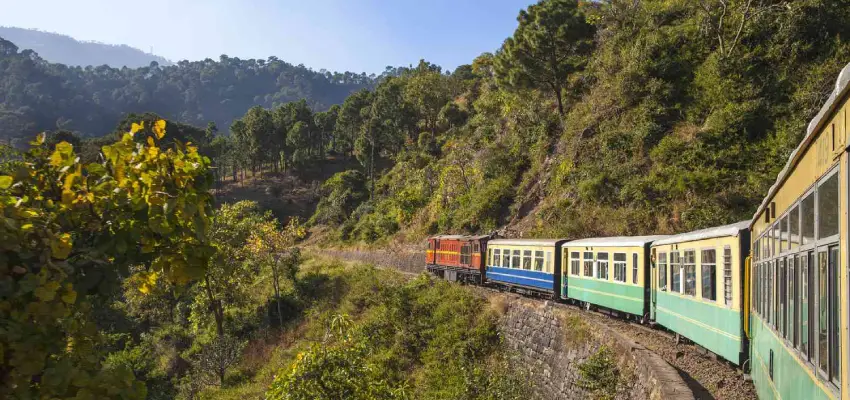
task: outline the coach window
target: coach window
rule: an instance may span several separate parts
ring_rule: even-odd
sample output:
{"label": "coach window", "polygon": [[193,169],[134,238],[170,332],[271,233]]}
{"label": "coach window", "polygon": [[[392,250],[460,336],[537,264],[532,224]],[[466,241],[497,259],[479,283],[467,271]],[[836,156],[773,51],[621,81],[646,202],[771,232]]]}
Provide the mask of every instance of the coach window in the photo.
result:
{"label": "coach window", "polygon": [[614,280],[618,282],[626,282],[626,275],[627,267],[626,263],[627,259],[627,255],[624,253],[614,253]]}
{"label": "coach window", "polygon": [[609,264],[608,260],[609,260],[607,252],[601,252],[597,254],[597,264],[598,268],[597,273],[597,278],[604,280],[608,280],[608,270]]}
{"label": "coach window", "polygon": [[840,317],[839,311],[840,297],[839,256],[839,250],[838,246],[831,246],[829,249],[829,287],[830,333],[829,341],[830,343],[830,379],[836,383],[840,381]]}
{"label": "coach window", "polygon": [[782,217],[780,221],[780,253],[786,251],[790,249],[789,242],[788,219],[788,215]]}
{"label": "coach window", "polygon": [[519,250],[513,250],[512,254],[512,258],[511,267],[517,269],[521,268],[521,251]]}
{"label": "coach window", "polygon": [[786,301],[787,297],[787,286],[786,261],[784,258],[777,260],[778,267],[777,278],[777,289],[778,303],[777,324],[780,337],[787,338],[787,327],[786,323],[787,309]]}
{"label": "coach window", "polygon": [[796,337],[796,314],[797,306],[795,303],[795,299],[794,294],[797,293],[795,275],[797,268],[794,262],[794,256],[789,256],[785,261],[785,270],[786,293],[785,309],[787,310],[785,319],[787,328],[785,335],[789,342],[793,344]]}
{"label": "coach window", "polygon": [[685,250],[683,259],[684,278],[685,282],[684,287],[684,291],[685,295],[696,296],[696,275],[695,252],[694,250]]}
{"label": "coach window", "polygon": [[580,252],[570,252],[570,266],[572,275],[579,276],[581,267]]}
{"label": "coach window", "polygon": [[658,286],[661,291],[667,291],[667,254],[661,251],[658,255]]}
{"label": "coach window", "polygon": [[716,256],[716,249],[706,249],[701,251],[701,258],[700,262],[701,274],[701,280],[702,298],[707,300],[716,301],[716,283],[717,279]]}
{"label": "coach window", "polygon": [[755,239],[753,243],[753,261],[759,261],[760,259],[760,239]]}
{"label": "coach window", "polygon": [[584,252],[584,276],[589,277],[593,277],[594,257],[593,252]]}
{"label": "coach window", "polygon": [[671,292],[682,293],[681,286],[681,277],[682,273],[681,268],[681,262],[680,255],[678,251],[674,251],[670,253],[670,265],[672,277],[671,280]]}
{"label": "coach window", "polygon": [[544,252],[542,251],[535,251],[534,268],[535,271],[543,271],[544,267]]}
{"label": "coach window", "polygon": [[636,253],[632,253],[632,283],[637,285],[638,281],[638,254]]}
{"label": "coach window", "polygon": [[811,193],[803,199],[800,205],[801,209],[801,232],[802,244],[805,245],[814,243],[815,238],[814,195],[815,194]]}
{"label": "coach window", "polygon": [[546,254],[545,271],[549,273],[553,273],[554,271],[551,260],[552,260],[552,252],[547,250]]}
{"label": "coach window", "polygon": [[522,268],[526,270],[531,270],[532,266],[532,251],[530,250],[524,250],[523,255],[522,264]]}
{"label": "coach window", "polygon": [[732,292],[733,288],[732,279],[732,256],[731,247],[728,246],[724,247],[723,263],[724,273],[723,277],[724,281],[724,304],[729,307],[733,306],[732,305]]}
{"label": "coach window", "polygon": [[496,266],[498,266],[500,262],[501,258],[501,253],[500,249],[493,249],[495,250],[491,250],[493,255],[491,265]]}
{"label": "coach window", "polygon": [[789,215],[789,229],[790,249],[797,249],[800,244],[800,218],[799,207],[795,206],[791,211]]}
{"label": "coach window", "polygon": [[809,316],[811,313],[811,306],[809,300],[811,292],[811,274],[809,268],[809,263],[810,257],[805,252],[800,258],[800,329],[800,344],[799,348],[806,357],[806,359],[810,359],[810,330]]}
{"label": "coach window", "polygon": [[775,222],[772,227],[773,243],[773,255],[775,256],[779,255],[782,251],[780,245],[781,245],[780,238],[780,221]]}
{"label": "coach window", "polygon": [[817,197],[817,224],[818,238],[822,240],[838,234],[839,226],[839,195],[838,174],[834,173],[818,186]]}
{"label": "coach window", "polygon": [[776,299],[776,288],[775,284],[776,280],[776,275],[778,264],[776,260],[772,260],[770,263],[769,280],[769,288],[768,286],[770,304],[769,311],[769,318],[772,326],[775,330],[777,326],[777,315],[776,310],[778,305]]}
{"label": "coach window", "polygon": [[511,258],[509,249],[503,249],[502,262],[502,267],[505,268],[509,268],[511,267],[510,258]]}

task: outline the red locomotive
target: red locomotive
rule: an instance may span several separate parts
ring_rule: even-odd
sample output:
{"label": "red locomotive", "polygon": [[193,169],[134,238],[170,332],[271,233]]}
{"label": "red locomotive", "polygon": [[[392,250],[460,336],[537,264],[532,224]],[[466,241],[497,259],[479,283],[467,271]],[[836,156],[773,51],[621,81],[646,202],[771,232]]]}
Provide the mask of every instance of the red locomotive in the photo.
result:
{"label": "red locomotive", "polygon": [[447,280],[479,284],[483,283],[487,242],[490,238],[490,235],[474,236],[452,235],[441,235],[428,238],[428,248],[426,252],[426,263],[428,271]]}

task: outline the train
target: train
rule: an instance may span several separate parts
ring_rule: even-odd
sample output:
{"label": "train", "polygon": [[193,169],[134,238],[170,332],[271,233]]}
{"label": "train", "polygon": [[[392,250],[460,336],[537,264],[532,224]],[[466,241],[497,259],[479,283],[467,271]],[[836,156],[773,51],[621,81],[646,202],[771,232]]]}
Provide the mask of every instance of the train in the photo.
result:
{"label": "train", "polygon": [[426,270],[447,280],[492,287],[603,311],[640,323],[653,325],[697,344],[750,375],[760,399],[850,399],[848,372],[850,368],[850,264],[847,245],[850,238],[850,156],[847,139],[850,115],[850,63],[843,68],[826,103],[808,125],[804,137],[789,158],[750,220],[673,235],[606,237],[575,239],[522,239],[498,238],[492,235],[445,235],[428,238]]}

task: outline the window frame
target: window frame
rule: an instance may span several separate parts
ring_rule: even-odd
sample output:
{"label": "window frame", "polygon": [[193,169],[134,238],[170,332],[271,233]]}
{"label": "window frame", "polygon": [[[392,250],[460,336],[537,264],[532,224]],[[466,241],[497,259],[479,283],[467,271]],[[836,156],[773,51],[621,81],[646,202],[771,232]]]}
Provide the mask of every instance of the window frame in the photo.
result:
{"label": "window frame", "polygon": [[726,245],[722,247],[723,251],[723,304],[729,308],[733,308],[734,304],[734,288],[733,271],[734,257],[731,245]]}
{"label": "window frame", "polygon": [[658,276],[658,287],[660,291],[665,292],[667,291],[668,277],[668,273],[667,271],[668,267],[667,252],[658,251],[657,254],[658,260],[657,264]]}
{"label": "window frame", "polygon": [[[614,252],[613,255],[614,277],[613,276],[614,282],[627,283],[626,277],[628,260],[628,254],[624,252]],[[623,260],[617,260],[618,255],[623,255]]]}
{"label": "window frame", "polygon": [[[541,272],[545,271],[545,251],[541,250],[534,250],[533,255],[532,266],[533,270],[537,272]],[[538,262],[539,266],[540,269],[538,269]]]}
{"label": "window frame", "polygon": [[[684,249],[683,259],[681,265],[682,265],[683,275],[685,279],[683,281],[683,289],[682,293],[687,296],[697,297],[697,276],[696,267],[697,263],[696,254],[696,248]],[[687,286],[688,270],[688,266],[691,266],[693,269],[693,289],[692,293],[688,293]],[[693,261],[692,263],[686,263],[688,252],[692,253]]]}
{"label": "window frame", "polygon": [[[717,291],[718,287],[717,282],[717,268],[718,260],[716,247],[704,247],[700,249],[700,255],[698,264],[699,266],[698,270],[699,274],[698,278],[700,290],[700,294],[699,299],[705,301],[716,303],[717,301]],[[703,276],[704,268],[704,263],[703,261],[705,252],[714,252],[714,261],[713,265],[714,273],[714,278],[711,284],[712,291],[711,296],[715,298],[706,297],[704,282],[705,277]]]}
{"label": "window frame", "polygon": [[639,283],[639,257],[637,252],[633,252],[632,255],[632,284],[634,285],[638,285]]}
{"label": "window frame", "polygon": [[593,251],[584,251],[582,255],[583,277],[589,278],[593,278],[595,274],[594,275],[595,263],[595,257]]}
{"label": "window frame", "polygon": [[[609,257],[610,253],[606,251],[607,252],[603,252],[599,251],[601,252],[596,252],[596,259],[597,273],[595,277],[600,280],[609,281],[609,270],[611,258]],[[605,254],[605,260],[600,259],[601,254]],[[604,267],[602,266],[604,262]]]}

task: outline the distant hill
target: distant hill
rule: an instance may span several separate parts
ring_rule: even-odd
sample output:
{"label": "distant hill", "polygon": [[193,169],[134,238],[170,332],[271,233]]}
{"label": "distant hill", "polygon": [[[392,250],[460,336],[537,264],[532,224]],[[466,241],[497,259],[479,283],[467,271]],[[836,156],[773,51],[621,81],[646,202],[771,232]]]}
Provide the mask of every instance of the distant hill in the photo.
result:
{"label": "distant hill", "polygon": [[173,65],[169,60],[126,45],[114,45],[95,42],[83,42],[62,34],[52,33],[37,30],[12,27],[0,27],[0,37],[14,43],[22,50],[30,49],[34,51],[47,61],[73,66],[93,66],[108,65],[115,68],[127,67],[131,68],[148,67],[153,60],[162,66]]}
{"label": "distant hill", "polygon": [[202,127],[213,121],[221,131],[226,131],[234,120],[240,118],[253,106],[271,107],[285,103],[304,99],[312,110],[320,111],[341,103],[351,94],[361,89],[373,87],[377,77],[363,73],[314,71],[301,65],[293,65],[274,57],[244,60],[223,55],[217,60],[184,61],[168,66],[150,64],[135,68],[118,68],[107,65],[84,67],[49,62],[36,51],[24,49],[0,36],[0,141],[20,139],[25,143],[38,132],[59,129],[77,132],[83,136],[101,135],[111,132],[117,122],[131,113],[152,112],[170,120]]}

